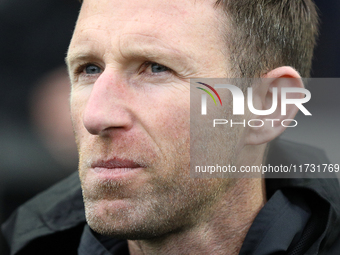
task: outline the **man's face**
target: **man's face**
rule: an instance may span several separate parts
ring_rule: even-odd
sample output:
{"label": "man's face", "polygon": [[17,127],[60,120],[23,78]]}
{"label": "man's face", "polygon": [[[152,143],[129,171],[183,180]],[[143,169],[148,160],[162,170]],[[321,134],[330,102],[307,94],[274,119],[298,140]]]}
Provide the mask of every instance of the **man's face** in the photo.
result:
{"label": "man's face", "polygon": [[224,77],[228,68],[223,51],[225,46],[220,33],[221,13],[213,7],[214,1],[177,0],[173,1],[163,0],[154,1],[144,0],[85,0],[83,4],[68,54],[68,61],[72,83],[71,104],[71,112],[80,157],[79,168],[88,223],[95,230],[101,233],[130,239],[149,238],[180,230],[195,225],[219,197],[226,185],[226,180],[199,180],[189,178],[190,110],[189,79],[196,77]]}

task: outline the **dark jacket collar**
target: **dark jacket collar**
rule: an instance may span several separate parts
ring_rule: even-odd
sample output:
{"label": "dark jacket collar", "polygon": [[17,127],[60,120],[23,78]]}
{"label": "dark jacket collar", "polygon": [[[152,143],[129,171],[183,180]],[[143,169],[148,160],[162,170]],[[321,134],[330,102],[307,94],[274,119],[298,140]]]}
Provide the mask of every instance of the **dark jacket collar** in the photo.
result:
{"label": "dark jacket collar", "polygon": [[2,230],[11,248],[11,254],[15,254],[29,243],[36,239],[73,228],[80,224],[85,224],[85,218],[83,201],[79,178],[77,172],[68,177],[68,178],[35,197],[17,209],[13,215],[2,225]]}

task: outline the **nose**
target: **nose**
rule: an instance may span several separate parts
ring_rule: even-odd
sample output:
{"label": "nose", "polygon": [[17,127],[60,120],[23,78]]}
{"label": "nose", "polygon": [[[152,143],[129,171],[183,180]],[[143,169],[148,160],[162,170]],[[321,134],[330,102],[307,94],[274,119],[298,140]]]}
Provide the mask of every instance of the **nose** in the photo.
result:
{"label": "nose", "polygon": [[128,86],[117,76],[109,74],[104,71],[93,85],[92,90],[83,113],[83,122],[84,126],[90,134],[97,135],[104,135],[108,133],[107,131],[114,129],[130,129],[132,125],[132,117],[129,108],[129,99]]}

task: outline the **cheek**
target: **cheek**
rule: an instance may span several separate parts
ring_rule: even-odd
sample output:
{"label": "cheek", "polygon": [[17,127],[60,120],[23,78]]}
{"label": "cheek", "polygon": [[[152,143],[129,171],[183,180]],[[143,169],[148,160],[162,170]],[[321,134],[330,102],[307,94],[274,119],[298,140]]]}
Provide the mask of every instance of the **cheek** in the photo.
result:
{"label": "cheek", "polygon": [[84,93],[76,92],[72,91],[71,93],[70,100],[70,106],[71,118],[77,144],[79,145],[80,136],[83,136],[86,129],[84,128],[82,118],[83,120],[83,112],[86,106],[86,104],[88,96]]}
{"label": "cheek", "polygon": [[173,144],[173,145],[180,142],[182,143],[188,140],[190,135],[190,103],[189,94],[186,96],[180,96],[172,95],[172,92],[170,92],[171,97],[163,98],[163,100],[159,100],[157,104],[152,107],[152,112],[150,108],[150,113],[145,116],[149,120],[146,128],[152,130],[158,134],[155,134],[156,138],[168,144],[168,145]]}
{"label": "cheek", "polygon": [[174,182],[179,183],[185,180],[189,177],[190,155],[190,106],[188,100],[184,102],[179,100],[169,108],[170,110],[159,115],[159,119],[161,119],[159,127],[157,131],[158,133],[159,142],[165,160],[163,161],[164,167],[163,169],[166,170],[165,175]]}

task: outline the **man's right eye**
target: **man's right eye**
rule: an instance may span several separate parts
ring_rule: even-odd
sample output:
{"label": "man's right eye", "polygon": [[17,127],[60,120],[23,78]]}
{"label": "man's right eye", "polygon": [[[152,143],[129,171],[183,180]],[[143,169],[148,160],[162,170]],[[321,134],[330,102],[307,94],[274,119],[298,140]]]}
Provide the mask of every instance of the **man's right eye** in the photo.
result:
{"label": "man's right eye", "polygon": [[86,74],[98,74],[102,72],[101,68],[100,68],[97,66],[92,64],[88,64],[90,65],[85,66],[84,71]]}

